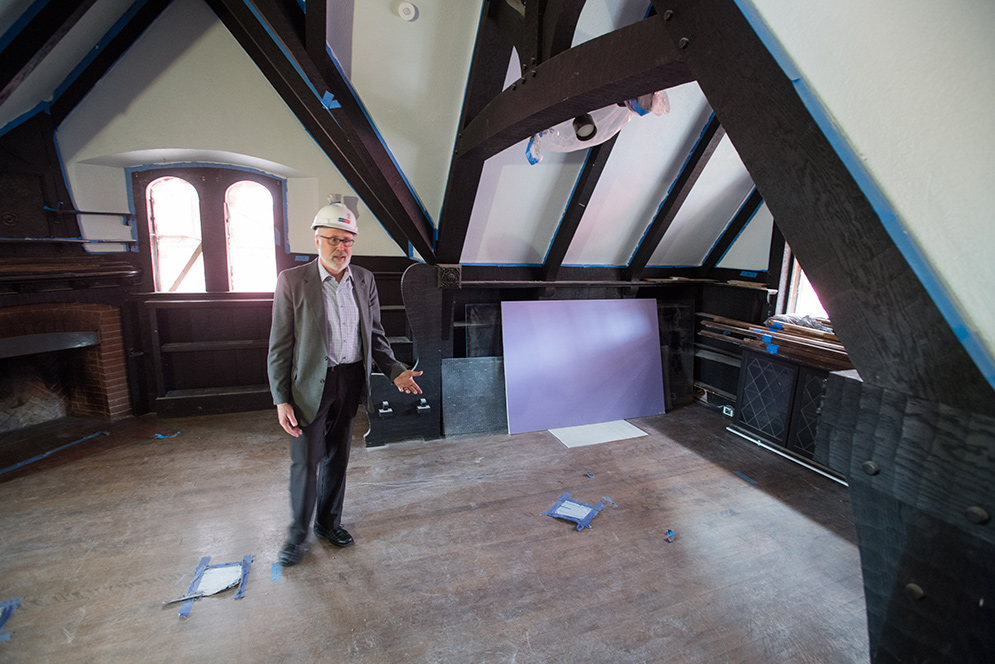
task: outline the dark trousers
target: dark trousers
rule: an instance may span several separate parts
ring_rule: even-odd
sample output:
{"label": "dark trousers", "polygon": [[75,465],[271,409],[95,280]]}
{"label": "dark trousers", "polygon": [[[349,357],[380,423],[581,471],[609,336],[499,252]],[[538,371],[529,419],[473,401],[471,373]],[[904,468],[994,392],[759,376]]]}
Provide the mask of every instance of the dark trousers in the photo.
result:
{"label": "dark trousers", "polygon": [[363,364],[359,363],[331,367],[327,373],[322,397],[315,420],[302,428],[303,434],[291,441],[290,495],[292,521],[288,531],[288,540],[295,543],[304,542],[314,514],[314,523],[328,530],[339,527],[346,482],[346,472],[355,417],[364,386],[365,376]]}

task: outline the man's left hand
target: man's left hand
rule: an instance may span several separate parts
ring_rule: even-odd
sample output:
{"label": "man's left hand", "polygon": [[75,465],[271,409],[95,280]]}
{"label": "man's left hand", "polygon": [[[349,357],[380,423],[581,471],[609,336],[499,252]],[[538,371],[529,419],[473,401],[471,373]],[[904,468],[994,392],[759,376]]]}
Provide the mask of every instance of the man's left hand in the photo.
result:
{"label": "man's left hand", "polygon": [[400,392],[411,394],[421,394],[422,390],[414,380],[414,377],[420,376],[424,373],[421,371],[406,370],[393,381]]}

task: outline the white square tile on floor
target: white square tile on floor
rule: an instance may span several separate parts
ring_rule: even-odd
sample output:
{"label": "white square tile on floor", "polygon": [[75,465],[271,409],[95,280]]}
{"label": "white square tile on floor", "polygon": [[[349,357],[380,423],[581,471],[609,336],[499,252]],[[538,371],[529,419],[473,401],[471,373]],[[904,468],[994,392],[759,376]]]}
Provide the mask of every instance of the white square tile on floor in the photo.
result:
{"label": "white square tile on floor", "polygon": [[571,448],[642,437],[648,434],[625,420],[615,421],[595,424],[549,429],[550,433],[557,437],[564,445]]}

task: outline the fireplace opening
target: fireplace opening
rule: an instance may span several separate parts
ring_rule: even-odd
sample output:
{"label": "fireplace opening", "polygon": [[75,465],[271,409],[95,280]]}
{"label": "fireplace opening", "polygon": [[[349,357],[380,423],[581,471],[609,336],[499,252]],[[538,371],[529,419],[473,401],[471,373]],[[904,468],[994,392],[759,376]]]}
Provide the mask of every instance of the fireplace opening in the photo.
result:
{"label": "fireplace opening", "polygon": [[85,366],[85,352],[77,348],[35,353],[10,357],[2,357],[3,344],[0,340],[0,435],[70,416],[93,416],[102,414],[94,410],[92,397],[84,372],[80,369]]}
{"label": "fireplace opening", "polygon": [[131,415],[130,394],[128,388],[119,310],[114,306],[95,304],[67,303],[63,304],[0,308],[0,436],[67,416],[114,420]]}

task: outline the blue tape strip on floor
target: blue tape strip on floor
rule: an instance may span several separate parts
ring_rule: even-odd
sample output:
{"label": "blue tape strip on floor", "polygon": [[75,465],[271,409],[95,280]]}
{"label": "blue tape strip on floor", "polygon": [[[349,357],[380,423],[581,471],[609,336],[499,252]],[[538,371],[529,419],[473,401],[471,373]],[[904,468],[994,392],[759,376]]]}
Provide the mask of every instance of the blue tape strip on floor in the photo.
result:
{"label": "blue tape strip on floor", "polygon": [[[0,603],[0,633],[4,628],[8,620],[21,603],[22,598],[17,598]],[[10,639],[12,633],[7,633],[3,634],[0,634],[0,642],[6,641]]]}
{"label": "blue tape strip on floor", "polygon": [[72,442],[52,450],[46,452],[29,459],[10,466],[0,471],[0,475],[17,469],[42,459],[50,455],[100,435],[111,435],[105,431],[99,431]]}
{"label": "blue tape strip on floor", "polygon": [[278,582],[281,580],[282,570],[282,565],[278,562],[274,562],[271,566],[271,582]]}
{"label": "blue tape strip on floor", "polygon": [[757,484],[757,482],[739,471],[734,471],[735,474],[748,482],[752,484]]}
{"label": "blue tape strip on floor", "polygon": [[[194,577],[188,589],[187,594],[194,594],[197,590],[204,573],[206,570],[211,558],[207,556],[202,558],[196,570]],[[184,618],[188,618],[194,603],[195,599],[189,599],[184,601],[181,605],[179,613],[179,617]]]}
{"label": "blue tape strip on floor", "polygon": [[250,555],[244,555],[242,562],[242,575],[239,584],[238,590],[235,596],[235,600],[240,599],[245,596],[245,584],[254,558]]}

